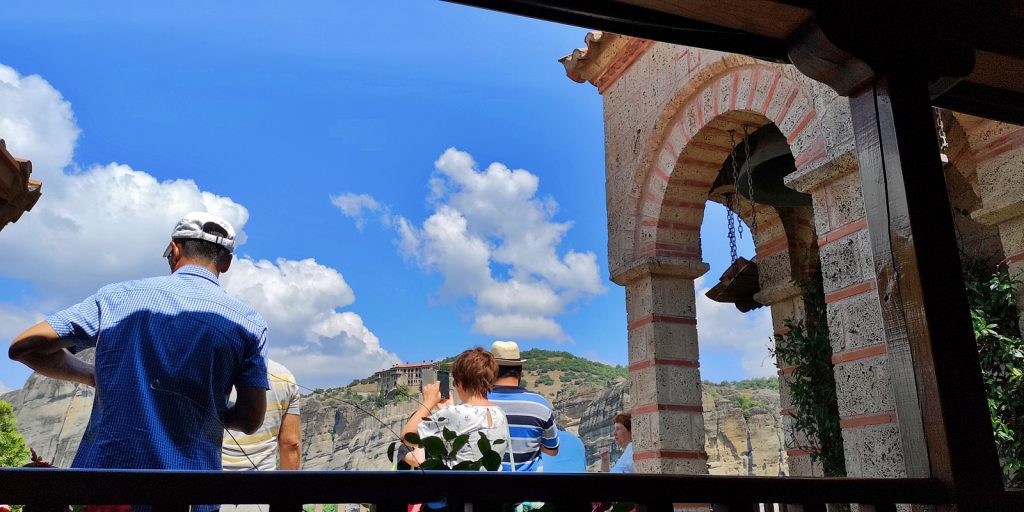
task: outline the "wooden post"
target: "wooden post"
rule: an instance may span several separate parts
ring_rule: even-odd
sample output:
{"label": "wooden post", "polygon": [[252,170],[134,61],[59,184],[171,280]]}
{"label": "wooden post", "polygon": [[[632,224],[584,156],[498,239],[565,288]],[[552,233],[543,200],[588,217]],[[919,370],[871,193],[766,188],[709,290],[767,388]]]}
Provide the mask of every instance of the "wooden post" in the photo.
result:
{"label": "wooden post", "polygon": [[933,476],[944,482],[953,497],[955,511],[976,510],[1003,490],[962,274],[958,249],[940,160],[926,81],[917,77],[889,75],[850,95],[850,102],[860,166],[860,174],[886,334],[886,343],[908,478]]}

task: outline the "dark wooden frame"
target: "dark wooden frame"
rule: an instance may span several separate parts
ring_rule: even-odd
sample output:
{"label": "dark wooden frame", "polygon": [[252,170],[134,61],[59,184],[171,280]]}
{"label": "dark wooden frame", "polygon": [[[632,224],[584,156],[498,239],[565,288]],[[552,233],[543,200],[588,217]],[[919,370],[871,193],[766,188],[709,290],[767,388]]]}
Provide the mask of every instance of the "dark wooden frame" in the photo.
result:
{"label": "dark wooden frame", "polygon": [[[563,504],[565,510],[589,510],[592,501],[627,501],[641,504],[648,510],[670,511],[673,503],[716,503],[715,510],[751,510],[758,504],[791,504],[790,509],[822,509],[824,503],[861,503],[885,510],[898,503],[941,504],[951,499],[938,479],[799,478],[666,475],[569,474],[408,471],[393,472],[295,471],[258,472],[99,470],[0,468],[0,501],[15,504],[56,505],[67,504],[153,504],[161,508],[184,510],[189,504],[216,503],[268,503],[294,509],[285,504],[320,503],[373,503],[390,510],[404,510],[405,503],[419,503],[446,498],[451,503],[471,503],[488,508],[497,503],[540,501]],[[1024,506],[1024,496],[1018,496],[1017,505]]]}
{"label": "dark wooden frame", "polygon": [[[878,291],[883,308],[889,369],[892,376],[907,476],[938,478],[950,494],[950,501],[940,508],[955,510],[990,510],[1017,494],[1003,489],[964,288],[931,108],[934,103],[1009,122],[1024,123],[1024,94],[1006,89],[994,90],[957,80],[974,69],[976,51],[985,47],[979,45],[979,20],[1000,21],[1001,10],[1010,11],[1010,3],[975,3],[952,0],[933,2],[872,1],[796,2],[814,12],[801,29],[787,37],[785,60],[850,99]],[[695,21],[660,14],[666,26],[649,27],[660,16],[620,1],[450,0],[553,21],[619,31],[625,35],[757,56],[766,50],[744,50],[761,35],[746,33],[723,43],[713,28],[703,34],[693,29]],[[999,50],[1024,59],[1020,38],[1010,38]],[[778,57],[777,50],[768,50],[769,58]]]}

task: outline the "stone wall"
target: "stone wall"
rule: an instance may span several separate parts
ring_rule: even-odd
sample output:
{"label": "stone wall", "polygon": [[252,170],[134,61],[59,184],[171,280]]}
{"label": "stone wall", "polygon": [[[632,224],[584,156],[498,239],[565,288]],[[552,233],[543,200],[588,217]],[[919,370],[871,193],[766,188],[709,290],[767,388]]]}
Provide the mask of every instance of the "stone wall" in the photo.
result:
{"label": "stone wall", "polygon": [[[677,459],[689,457],[683,448],[695,443],[690,439],[699,409],[692,399],[695,384],[687,372],[699,376],[692,289],[684,283],[702,274],[700,229],[705,202],[722,200],[709,188],[740,133],[772,121],[786,136],[798,170],[786,178],[786,184],[813,197],[813,214],[795,219],[771,208],[733,208],[744,222],[765,227],[755,238],[762,287],[755,299],[771,307],[774,326],[781,333],[783,320],[803,318],[803,301],[790,282],[821,267],[848,473],[852,476],[896,477],[905,475],[887,348],[858,167],[848,100],[791,67],[761,62],[745,57],[594,32],[586,38],[587,46],[562,59],[570,79],[595,85],[604,100],[610,272],[614,281],[626,287],[632,383],[646,391],[636,397],[642,425],[655,425],[636,434],[652,462],[638,467],[655,472],[702,472],[698,464],[680,464]],[[1024,128],[941,111],[947,160],[946,179],[966,253],[1007,265],[1016,276],[1024,273]],[[806,453],[790,449],[790,465],[795,475],[820,475]],[[793,412],[785,387],[795,368],[780,360],[783,413]],[[787,446],[803,445],[799,437],[788,437]]]}

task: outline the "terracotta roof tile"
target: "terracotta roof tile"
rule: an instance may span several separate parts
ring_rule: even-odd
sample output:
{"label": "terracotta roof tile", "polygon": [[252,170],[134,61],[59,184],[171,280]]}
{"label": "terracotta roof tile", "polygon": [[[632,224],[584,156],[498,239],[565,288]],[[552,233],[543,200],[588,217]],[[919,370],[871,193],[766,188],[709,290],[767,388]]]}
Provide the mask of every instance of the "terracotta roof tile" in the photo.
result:
{"label": "terracotta roof tile", "polygon": [[7,151],[5,141],[0,138],[0,230],[8,224],[17,221],[24,212],[31,210],[40,197],[42,182],[31,179],[32,165],[30,161],[14,157]]}

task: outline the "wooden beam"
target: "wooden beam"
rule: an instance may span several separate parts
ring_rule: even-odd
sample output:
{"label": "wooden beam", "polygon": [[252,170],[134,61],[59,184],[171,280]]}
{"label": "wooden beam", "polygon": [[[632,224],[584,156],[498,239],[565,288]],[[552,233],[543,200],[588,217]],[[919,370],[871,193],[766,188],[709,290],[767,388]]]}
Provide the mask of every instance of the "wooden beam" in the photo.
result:
{"label": "wooden beam", "polygon": [[667,12],[614,0],[446,0],[451,2],[549,21],[617,33],[623,35],[670,43],[742,54],[765,60],[777,62],[788,62],[783,40],[721,25],[696,20]]}
{"label": "wooden beam", "polygon": [[949,487],[958,511],[976,510],[1003,490],[954,232],[954,228],[943,175],[926,79],[890,75],[851,95],[850,101],[879,296],[882,305],[889,364],[908,477],[936,477]]}

